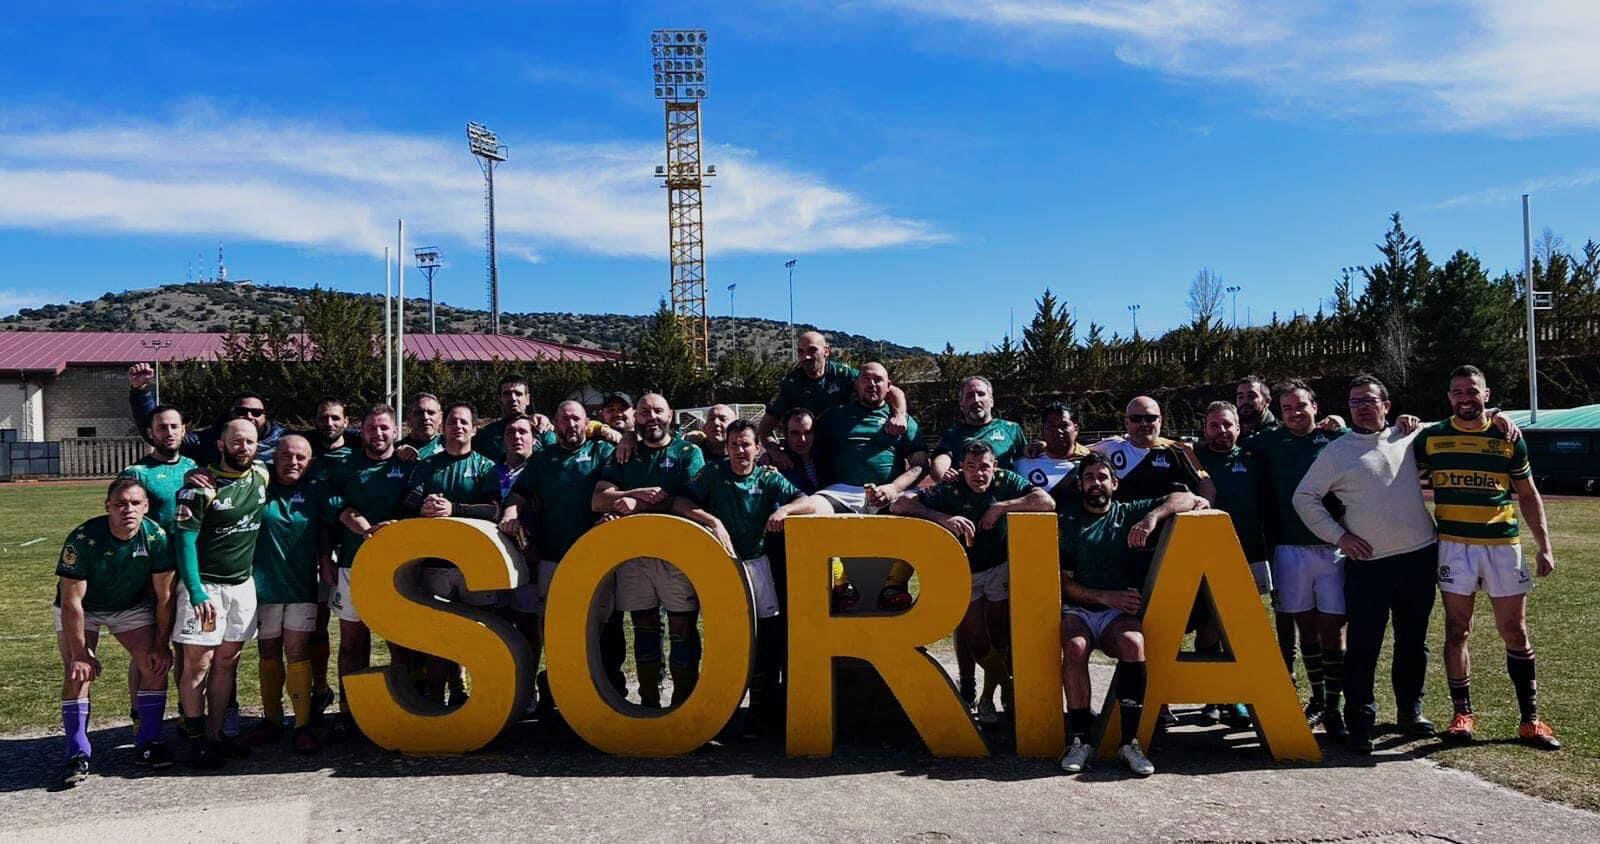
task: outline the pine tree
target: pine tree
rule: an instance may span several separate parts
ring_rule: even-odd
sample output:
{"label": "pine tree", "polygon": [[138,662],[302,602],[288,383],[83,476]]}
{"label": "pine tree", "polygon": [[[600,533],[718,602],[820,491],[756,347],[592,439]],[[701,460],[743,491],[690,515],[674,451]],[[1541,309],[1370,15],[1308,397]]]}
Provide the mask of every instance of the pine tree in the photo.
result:
{"label": "pine tree", "polygon": [[[980,357],[979,366],[982,373],[992,381],[1008,380],[1013,378],[1021,371],[1023,363],[1022,351],[1009,335],[1004,336],[1002,342]],[[1043,384],[1036,384],[1036,388],[1048,389],[1053,385]]]}
{"label": "pine tree", "polygon": [[1029,324],[1024,329],[1020,351],[1020,370],[1027,382],[1038,388],[1047,389],[1060,385],[1066,379],[1075,342],[1076,325],[1069,312],[1066,303],[1058,301],[1050,289],[1046,288],[1036,303],[1036,312]]}
{"label": "pine tree", "polygon": [[699,377],[678,319],[664,299],[659,302],[657,312],[651,317],[639,339],[631,365],[634,386],[641,392],[659,392],[675,405],[690,401],[688,394]]}
{"label": "pine tree", "polygon": [[[1517,337],[1518,309],[1505,288],[1491,281],[1477,258],[1464,251],[1456,251],[1419,292],[1419,323],[1428,329],[1419,333],[1416,346],[1415,395],[1422,407],[1445,412],[1441,404],[1451,369],[1462,364],[1473,364],[1485,370],[1489,383],[1507,395],[1521,383],[1524,357]],[[1437,413],[1421,412],[1426,417]]]}

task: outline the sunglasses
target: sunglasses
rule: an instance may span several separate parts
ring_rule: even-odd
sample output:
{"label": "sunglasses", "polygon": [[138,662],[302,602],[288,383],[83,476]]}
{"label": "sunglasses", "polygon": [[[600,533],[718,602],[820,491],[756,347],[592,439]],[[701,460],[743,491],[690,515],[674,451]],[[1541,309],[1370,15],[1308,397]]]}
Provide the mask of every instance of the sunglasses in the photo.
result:
{"label": "sunglasses", "polygon": [[1140,423],[1155,423],[1161,419],[1160,414],[1128,414],[1126,418],[1129,422]]}
{"label": "sunglasses", "polygon": [[262,408],[245,407],[239,406],[232,409],[233,416],[236,418],[244,416],[259,417],[265,417],[266,411]]}

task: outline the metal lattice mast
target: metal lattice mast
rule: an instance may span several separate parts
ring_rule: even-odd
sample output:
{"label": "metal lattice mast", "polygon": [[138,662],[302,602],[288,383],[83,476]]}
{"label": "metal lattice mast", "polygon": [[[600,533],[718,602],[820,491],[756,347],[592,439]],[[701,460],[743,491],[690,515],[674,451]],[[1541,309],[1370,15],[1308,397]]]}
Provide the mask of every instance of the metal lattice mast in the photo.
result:
{"label": "metal lattice mast", "polygon": [[494,172],[496,164],[506,160],[507,147],[500,143],[496,135],[480,123],[467,123],[467,132],[470,152],[477,158],[485,178],[486,254],[486,283],[488,290],[489,320],[488,333],[500,334],[500,315],[495,233]]}
{"label": "metal lattice mast", "polygon": [[673,311],[683,329],[694,360],[702,366],[709,365],[709,336],[702,203],[704,180],[715,175],[715,167],[703,167],[700,101],[706,97],[705,31],[699,30],[658,30],[652,33],[652,48],[655,96],[664,101],[665,117],[666,165],[655,168],[668,193],[670,289]]}

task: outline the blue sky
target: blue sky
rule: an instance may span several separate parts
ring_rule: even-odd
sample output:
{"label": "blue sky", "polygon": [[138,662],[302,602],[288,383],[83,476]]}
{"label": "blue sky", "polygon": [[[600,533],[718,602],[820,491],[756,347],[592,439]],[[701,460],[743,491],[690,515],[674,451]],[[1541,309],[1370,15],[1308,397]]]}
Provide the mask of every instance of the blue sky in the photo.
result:
{"label": "blue sky", "polygon": [[511,151],[497,178],[504,309],[647,312],[667,289],[665,195],[649,174],[662,157],[661,108],[649,89],[649,31],[660,26],[710,30],[711,93],[703,112],[708,158],[722,172],[706,196],[711,310],[728,312],[727,284],[736,283],[738,313],[786,317],[785,259],[796,257],[798,319],[925,346],[977,349],[999,340],[1014,306],[1019,329],[1047,284],[1090,320],[1128,334],[1131,302],[1146,333],[1184,322],[1186,286],[1202,266],[1241,286],[1239,318],[1314,309],[1343,266],[1368,262],[1394,210],[1440,259],[1458,247],[1477,253],[1493,271],[1521,265],[1519,193],[1533,191],[1536,230],[1549,226],[1575,245],[1600,233],[1600,3],[1564,1],[1261,3],[1244,0],[875,0],[759,3],[13,3],[0,39],[7,104],[0,117],[0,311],[185,279],[195,263],[210,273],[221,240],[233,278],[378,291],[396,217],[407,218],[408,244],[442,247],[441,300],[483,306],[481,176],[465,148],[462,124],[477,119],[496,129]]}

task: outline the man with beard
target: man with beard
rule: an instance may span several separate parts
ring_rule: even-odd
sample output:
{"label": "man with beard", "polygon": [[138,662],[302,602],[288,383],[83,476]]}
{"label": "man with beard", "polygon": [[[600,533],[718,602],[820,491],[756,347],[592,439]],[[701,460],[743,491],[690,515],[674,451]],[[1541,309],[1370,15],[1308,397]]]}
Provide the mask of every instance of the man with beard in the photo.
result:
{"label": "man with beard", "polygon": [[[1239,446],[1240,427],[1236,405],[1217,400],[1208,407],[1204,420],[1204,446],[1196,451],[1199,461],[1212,480],[1218,496],[1211,504],[1229,514],[1238,540],[1259,592],[1264,595],[1271,591],[1272,586],[1261,515],[1261,504],[1269,498],[1265,473],[1256,454]],[[1196,634],[1195,650],[1200,653],[1212,653],[1220,657],[1223,652],[1220,629],[1214,616],[1206,611]],[[1251,720],[1248,707],[1237,704],[1208,704],[1202,711],[1202,721],[1213,724],[1226,718],[1235,725],[1248,726]]]}
{"label": "man with beard", "polygon": [[147,516],[150,496],[133,478],[120,476],[109,485],[105,503],[106,515],[91,519],[74,529],[63,546],[56,568],[58,580],[54,606],[56,634],[64,668],[61,710],[69,757],[57,780],[59,787],[73,787],[87,777],[92,750],[88,735],[91,685],[102,669],[96,653],[102,629],[108,629],[127,650],[140,682],[134,696],[138,712],[134,762],[141,767],[167,768],[173,758],[161,739],[166,700],[167,675],[173,660],[167,641],[172,615],[172,560],[168,534]]}
{"label": "man with beard", "polygon": [[186,484],[178,494],[176,558],[179,581],[177,588],[177,620],[171,639],[182,646],[183,664],[179,685],[184,731],[192,740],[192,761],[197,767],[216,768],[226,759],[247,756],[248,750],[222,735],[225,710],[232,697],[237,663],[243,644],[257,633],[257,598],[252,576],[253,560],[269,478],[267,470],[256,463],[256,426],[243,418],[225,424],[217,449],[223,456],[222,464],[209,467],[215,487]]}
{"label": "man with beard", "polygon": [[253,559],[253,577],[257,599],[259,672],[264,718],[244,739],[246,745],[264,745],[282,736],[283,693],[287,690],[294,716],[293,747],[298,754],[316,753],[320,745],[309,729],[313,718],[313,669],[310,660],[311,638],[317,630],[319,542],[324,510],[308,479],[315,449],[303,435],[290,434],[281,438],[274,460]]}
{"label": "man with beard", "polygon": [[[477,429],[472,407],[465,403],[455,403],[446,408],[444,419],[444,445],[442,450],[421,460],[411,472],[407,492],[400,509],[402,516],[432,518],[456,517],[492,521],[496,519],[500,497],[498,476],[494,462],[473,450],[472,445]],[[443,559],[423,559],[420,564],[423,583],[440,600],[482,608],[493,606],[497,600],[495,593],[469,590],[461,570]],[[431,655],[427,659],[425,692],[430,700],[445,704],[445,690],[447,683],[451,688],[450,707],[455,708],[465,702],[464,685],[459,689],[461,670],[457,663]]]}
{"label": "man with beard", "polygon": [[[270,461],[278,439],[288,430],[270,419],[263,397],[253,392],[244,391],[234,395],[229,412],[206,427],[187,430],[179,449],[182,454],[191,458],[200,466],[216,465],[222,458],[217,443],[221,441],[222,428],[229,420],[246,419],[252,422],[257,430],[257,459],[266,462]],[[146,430],[157,404],[152,388],[155,372],[150,364],[142,363],[131,366],[128,371],[130,387],[129,401],[132,419],[139,430]]]}
{"label": "man with beard", "polygon": [[1078,428],[1070,406],[1058,401],[1047,405],[1044,411],[1042,427],[1042,442],[1030,448],[1030,454],[1017,462],[1016,471],[1034,485],[1044,489],[1059,500],[1058,490],[1063,490],[1061,483],[1077,466],[1078,462],[1089,453],[1089,448],[1077,442]]}
{"label": "man with beard", "polygon": [[414,396],[409,406],[406,417],[407,429],[405,437],[396,444],[396,453],[404,459],[419,459],[427,457],[439,450],[442,445],[441,433],[443,417],[443,406],[436,395],[424,392]]}
{"label": "man with beard", "polygon": [[684,439],[700,447],[707,462],[727,459],[727,447],[728,425],[738,418],[732,408],[724,404],[717,404],[708,408],[705,421],[700,431],[689,432]]}
{"label": "man with beard", "polygon": [[[690,580],[679,570],[660,558],[642,557],[624,562],[617,572],[617,608],[631,614],[635,637],[635,656],[641,701],[645,707],[659,708],[662,659],[660,610],[668,614],[668,634],[672,643],[670,668],[674,685],[674,701],[686,700],[698,678],[699,663],[698,600]],[[700,448],[672,434],[672,411],[665,397],[655,393],[641,395],[635,408],[635,429],[639,445],[624,463],[614,456],[606,463],[591,500],[591,509],[607,518],[618,518],[640,512],[664,512],[670,508],[672,498],[683,493],[705,464]]]}
{"label": "man with beard", "polygon": [[302,434],[312,447],[317,463],[340,461],[352,454],[357,446],[354,433],[349,431],[344,402],[338,398],[326,397],[318,401],[313,429]]}
{"label": "man with beard", "polygon": [[[143,433],[152,450],[150,454],[122,470],[117,477],[131,479],[143,487],[147,495],[148,509],[147,517],[159,524],[169,538],[174,536],[176,528],[177,493],[184,483],[186,474],[196,468],[195,461],[179,453],[187,430],[180,412],[170,405],[158,405],[150,412],[149,423]],[[129,701],[137,701],[141,681],[138,665],[130,663],[128,673]],[[138,707],[130,705],[130,720],[138,722]]]}
{"label": "man with beard", "polygon": [[[1349,619],[1349,643],[1343,666],[1345,740],[1352,751],[1365,756],[1373,751],[1372,734],[1377,712],[1373,689],[1376,664],[1392,614],[1394,630],[1392,678],[1400,728],[1414,735],[1433,735],[1435,725],[1422,714],[1423,688],[1428,657],[1427,630],[1435,600],[1437,555],[1435,527],[1422,498],[1413,443],[1416,433],[1404,433],[1387,422],[1390,404],[1385,386],[1373,376],[1363,374],[1352,381],[1349,393],[1353,429],[1320,451],[1293,492],[1293,508],[1311,534],[1339,550],[1338,564],[1343,588],[1341,621]],[[1335,696],[1325,637],[1324,666],[1329,687],[1324,724],[1331,736]],[[1340,516],[1330,511],[1329,497],[1339,502]]]}
{"label": "man with beard", "polygon": [[1239,434],[1238,439],[1242,441],[1260,431],[1279,427],[1279,422],[1271,409],[1271,393],[1265,381],[1259,376],[1251,374],[1241,379],[1236,386],[1234,404],[1238,419]]}
{"label": "man with beard", "polygon": [[1161,436],[1162,413],[1159,404],[1149,396],[1138,396],[1126,407],[1126,435],[1099,441],[1090,449],[1105,456],[1118,474],[1118,501],[1129,501],[1163,497],[1181,487],[1210,500],[1216,493],[1211,481],[1200,466],[1192,448],[1184,443]]}
{"label": "man with beard", "polygon": [[[570,548],[600,518],[591,505],[595,490],[613,453],[612,443],[588,438],[589,420],[582,403],[568,400],[557,407],[554,422],[557,443],[536,453],[518,476],[501,512],[499,527],[535,562],[534,581],[513,591],[513,602],[518,627],[528,640],[536,660],[541,648],[541,622],[550,585],[557,567]],[[624,697],[628,688],[620,668],[626,651],[615,652],[602,648],[602,661],[613,687]],[[615,601],[614,584],[608,580],[595,597],[602,623],[610,618]],[[548,689],[540,684],[541,709],[547,709]]]}
{"label": "man with beard", "polygon": [[[350,568],[363,541],[375,531],[398,517],[409,474],[406,463],[395,454],[395,442],[399,433],[394,408],[380,404],[369,409],[363,417],[360,440],[362,451],[337,466],[330,478],[328,504],[339,507],[336,518],[343,527],[338,544],[336,572],[333,558],[325,555],[321,562],[321,581],[334,588],[329,600],[330,610],[340,619],[339,676],[343,676],[370,667],[371,635],[350,598]],[[354,734],[355,725],[349,714],[348,700],[341,690],[341,713],[331,729],[335,739]],[[409,649],[390,643],[391,662],[396,665],[414,666],[414,655]]]}
{"label": "man with beard", "polygon": [[508,420],[525,414],[532,422],[535,432],[539,434],[541,446],[553,444],[554,438],[549,419],[541,414],[530,412],[530,394],[528,384],[524,379],[517,377],[502,378],[499,388],[500,418],[479,428],[471,444],[472,450],[494,462],[504,461],[504,428]]}
{"label": "man with beard", "polygon": [[727,459],[709,462],[689,485],[686,494],[673,499],[673,512],[701,524],[723,540],[731,556],[742,564],[750,584],[757,621],[756,651],[750,685],[750,708],[742,729],[746,737],[755,738],[775,723],[779,692],[778,675],[782,659],[782,633],[781,608],[766,544],[768,534],[778,534],[787,516],[813,513],[813,501],[770,466],[755,466],[760,448],[754,425],[743,419],[733,421],[726,429]]}
{"label": "man with beard", "polygon": [[[624,435],[633,430],[633,399],[625,392],[613,392],[604,397],[600,410],[600,419],[589,422],[589,439],[603,439],[614,444]],[[602,428],[611,430],[616,435],[615,439],[604,432]]]}
{"label": "man with beard", "polygon": [[1476,591],[1488,593],[1496,624],[1506,648],[1507,666],[1520,710],[1519,740],[1535,748],[1555,750],[1562,746],[1547,723],[1538,718],[1535,661],[1526,621],[1526,595],[1534,586],[1522,556],[1518,524],[1512,512],[1512,491],[1537,544],[1536,571],[1540,578],[1553,573],[1555,564],[1542,497],[1535,486],[1525,440],[1506,441],[1485,415],[1491,393],[1483,371],[1466,364],[1452,371],[1448,395],[1454,416],[1423,429],[1413,443],[1418,466],[1429,473],[1434,494],[1439,539],[1438,582],[1445,613],[1445,663],[1454,713],[1446,735],[1455,741],[1472,741],[1475,729],[1470,693],[1470,654],[1468,648]]}
{"label": "man with beard", "polygon": [[[797,339],[797,366],[781,379],[776,396],[768,403],[764,414],[758,425],[758,431],[769,455],[769,462],[782,471],[786,457],[775,446],[774,432],[782,419],[794,408],[804,407],[820,418],[832,408],[848,404],[853,396],[855,383],[859,380],[860,372],[854,368],[830,360],[832,349],[825,336],[815,331],[805,331]],[[890,385],[882,400],[891,408],[883,425],[891,436],[906,433],[909,419],[905,396],[899,387]]]}
{"label": "man with beard", "polygon": [[1119,662],[1114,680],[1121,716],[1120,759],[1136,776],[1150,776],[1155,770],[1136,741],[1147,679],[1144,642],[1140,617],[1144,607],[1143,582],[1135,552],[1146,545],[1163,521],[1175,514],[1209,507],[1207,499],[1177,491],[1157,499],[1122,501],[1116,495],[1119,485],[1116,469],[1105,456],[1095,451],[1081,461],[1077,474],[1080,494],[1071,499],[1059,516],[1064,608],[1061,633],[1064,652],[1063,679],[1067,695],[1070,745],[1058,764],[1064,772],[1079,773],[1092,758],[1089,657],[1096,647]]}
{"label": "man with beard", "polygon": [[[986,438],[971,438],[961,448],[962,459],[956,478],[899,498],[890,507],[894,514],[920,518],[935,522],[951,532],[964,545],[972,575],[970,605],[956,632],[958,662],[966,654],[960,666],[960,690],[963,701],[970,709],[975,698],[978,722],[988,725],[999,723],[992,697],[998,687],[1008,715],[1015,715],[1010,678],[1009,575],[1006,517],[1011,512],[1051,512],[1055,504],[1047,492],[1029,484],[1021,475],[998,467],[994,449]],[[971,665],[976,660],[984,666],[985,682],[981,696],[976,693],[974,671]],[[1020,428],[1014,441],[1020,444]]]}

